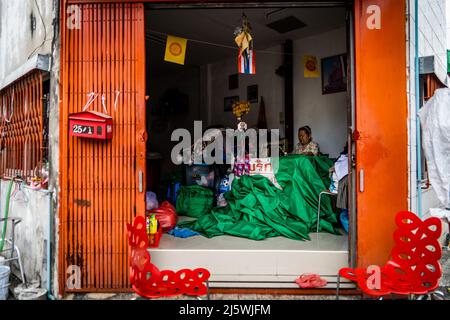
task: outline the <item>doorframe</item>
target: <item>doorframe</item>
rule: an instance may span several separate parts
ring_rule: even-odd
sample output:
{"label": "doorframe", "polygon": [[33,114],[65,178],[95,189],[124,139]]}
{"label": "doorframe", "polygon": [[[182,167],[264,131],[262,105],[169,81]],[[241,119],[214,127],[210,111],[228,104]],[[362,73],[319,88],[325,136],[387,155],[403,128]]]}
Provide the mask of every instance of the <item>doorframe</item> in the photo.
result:
{"label": "doorframe", "polygon": [[349,249],[349,265],[352,269],[356,267],[357,255],[357,223],[356,170],[356,143],[353,138],[356,127],[356,106],[355,63],[355,31],[354,6],[347,8],[347,44],[348,64],[347,97],[348,109],[347,113],[348,117],[348,135],[347,139],[348,145],[348,162],[349,173],[348,177],[349,189],[348,199],[349,223],[348,243]]}
{"label": "doorframe", "polygon": [[[230,9],[251,8],[313,8],[344,7],[347,11],[346,31],[347,35],[348,77],[347,96],[347,112],[348,118],[347,123],[348,127],[347,140],[349,155],[353,153],[354,157],[349,156],[349,193],[348,197],[349,209],[349,228],[348,237],[349,267],[356,267],[357,255],[357,224],[356,169],[355,162],[351,160],[356,158],[356,144],[353,137],[356,127],[356,111],[355,52],[355,7],[354,0],[307,2],[302,1],[294,2],[291,1],[287,2],[282,1],[246,2],[233,1],[229,2],[215,1],[210,0],[206,3],[184,3],[190,1],[181,0],[177,1],[173,0],[165,0],[154,3],[154,0],[143,0],[146,12],[149,8],[157,10],[160,9],[221,9],[226,8]],[[77,0],[80,1],[90,1],[88,0]],[[294,133],[295,128],[291,128]],[[67,0],[70,2],[75,0]]]}
{"label": "doorframe", "polygon": [[[68,143],[60,143],[59,154],[59,164],[58,181],[59,187],[56,212],[59,220],[57,224],[58,231],[56,243],[57,247],[57,265],[55,269],[57,276],[55,283],[59,297],[69,292],[126,292],[130,290],[127,285],[124,289],[123,285],[129,281],[129,277],[120,275],[120,288],[95,288],[67,289],[66,285],[69,273],[65,268],[67,266],[65,248],[68,242],[66,238],[66,227],[61,226],[68,221],[63,221],[63,210],[69,207],[68,186],[68,152],[70,147]],[[61,141],[68,136],[68,127],[67,122],[69,109],[67,108],[68,100],[66,96],[70,93],[65,86],[68,81],[67,57],[69,53],[67,24],[68,14],[67,8],[71,5],[97,5],[101,6],[118,5],[129,5],[135,7],[142,5],[142,12],[145,8],[142,1],[117,1],[87,0],[76,1],[70,0],[60,0],[59,15],[59,29],[60,45],[59,52],[61,63],[59,69],[59,81],[57,85],[60,93],[59,108],[61,109],[59,122],[59,135]],[[132,134],[130,138],[135,144],[135,161],[131,167],[134,171],[132,181],[136,188],[136,195],[133,209],[126,212],[134,217],[140,212],[145,212],[145,181],[146,169],[145,158],[146,152],[145,141],[147,137],[146,126],[141,124],[146,119],[141,115],[145,113],[145,68],[136,68],[135,79],[141,79],[136,86],[138,93],[135,98],[136,112],[136,128],[143,127],[143,129]],[[136,40],[136,55],[145,66],[145,50],[139,49],[143,46]],[[118,242],[123,244],[125,252],[128,251],[128,242],[124,231],[124,241]],[[124,275],[128,273],[127,257],[122,271]],[[142,28],[142,34],[145,34],[145,28]],[[104,24],[113,21],[108,19]],[[126,219],[125,214],[122,219]]]}
{"label": "doorframe", "polygon": [[103,4],[107,3],[111,4],[118,3],[136,3],[151,4],[153,8],[164,9],[172,9],[176,8],[180,9],[195,8],[200,8],[204,9],[213,8],[269,8],[273,7],[280,8],[278,7],[299,8],[299,7],[306,8],[315,8],[330,7],[345,6],[350,4],[353,5],[353,0],[344,0],[324,1],[320,0],[298,1],[267,1],[263,0],[259,2],[257,1],[250,1],[230,0],[226,1],[220,0],[208,0],[204,2],[200,1],[195,3],[190,0],[124,0],[64,0],[68,5],[73,4]]}

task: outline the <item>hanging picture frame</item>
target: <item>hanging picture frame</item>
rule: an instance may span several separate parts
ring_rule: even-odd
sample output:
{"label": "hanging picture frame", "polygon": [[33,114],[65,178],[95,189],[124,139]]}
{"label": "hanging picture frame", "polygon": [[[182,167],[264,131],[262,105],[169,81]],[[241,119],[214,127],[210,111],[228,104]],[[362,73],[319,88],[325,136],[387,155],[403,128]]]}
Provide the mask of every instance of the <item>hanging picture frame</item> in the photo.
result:
{"label": "hanging picture frame", "polygon": [[224,100],[224,112],[230,112],[234,109],[232,108],[234,103],[239,101],[239,96],[231,96],[229,97],[225,97]]}
{"label": "hanging picture frame", "polygon": [[257,103],[258,101],[258,85],[251,85],[247,87],[247,101],[249,101],[251,103]]}
{"label": "hanging picture frame", "polygon": [[341,92],[345,92],[347,89],[347,54],[342,54],[321,59],[322,85],[322,94],[329,94]]}
{"label": "hanging picture frame", "polygon": [[239,74],[236,73],[236,74],[229,75],[229,90],[234,90],[239,88]]}

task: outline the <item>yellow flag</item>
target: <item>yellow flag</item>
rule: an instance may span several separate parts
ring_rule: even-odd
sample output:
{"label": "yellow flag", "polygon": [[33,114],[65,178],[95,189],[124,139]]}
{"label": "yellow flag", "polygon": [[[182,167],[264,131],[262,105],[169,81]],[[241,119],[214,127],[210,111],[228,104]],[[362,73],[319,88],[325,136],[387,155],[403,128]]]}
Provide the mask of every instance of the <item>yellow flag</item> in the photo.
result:
{"label": "yellow flag", "polygon": [[249,47],[252,40],[253,40],[251,35],[249,33],[245,32],[241,32],[237,37],[236,35],[235,41],[238,46],[241,50],[241,54],[243,54]]}
{"label": "yellow flag", "polygon": [[166,45],[165,56],[164,60],[166,61],[184,65],[186,52],[187,39],[172,36],[168,36],[167,39]]}
{"label": "yellow flag", "polygon": [[304,77],[307,78],[318,78],[319,76],[319,70],[317,60],[318,59],[314,56],[307,55],[303,56],[304,73]]}

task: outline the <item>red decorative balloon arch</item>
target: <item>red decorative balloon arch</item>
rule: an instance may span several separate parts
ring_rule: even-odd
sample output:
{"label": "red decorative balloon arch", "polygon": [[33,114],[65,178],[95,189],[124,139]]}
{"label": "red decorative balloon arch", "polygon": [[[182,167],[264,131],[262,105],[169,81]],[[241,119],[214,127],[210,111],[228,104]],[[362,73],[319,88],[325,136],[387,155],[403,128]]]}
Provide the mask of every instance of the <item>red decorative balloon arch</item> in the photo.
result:
{"label": "red decorative balloon arch", "polygon": [[127,223],[128,236],[130,249],[129,265],[130,267],[130,280],[133,290],[139,295],[146,298],[153,298],[168,297],[180,295],[201,296],[207,294],[208,289],[205,283],[210,278],[210,272],[204,268],[200,268],[192,270],[188,269],[182,269],[176,272],[169,270],[159,270],[151,261],[151,256],[148,250],[149,244],[145,226],[145,218],[141,216],[137,216],[134,221],[133,225]]}

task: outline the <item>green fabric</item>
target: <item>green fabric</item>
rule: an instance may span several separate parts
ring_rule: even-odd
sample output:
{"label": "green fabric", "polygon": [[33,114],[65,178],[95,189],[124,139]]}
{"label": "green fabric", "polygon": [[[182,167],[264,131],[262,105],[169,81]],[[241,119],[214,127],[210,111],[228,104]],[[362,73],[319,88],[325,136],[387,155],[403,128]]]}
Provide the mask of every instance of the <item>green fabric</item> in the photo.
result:
{"label": "green fabric", "polygon": [[213,202],[214,198],[213,191],[201,186],[195,185],[193,186],[184,186],[180,188],[177,194],[176,205],[176,210],[178,214],[193,217],[199,217],[210,212],[213,206]]}
{"label": "green fabric", "polygon": [[[209,238],[225,234],[257,240],[262,240],[269,237],[284,236],[293,239],[302,240],[309,239],[309,232],[316,230],[318,199],[319,193],[328,188],[330,181],[327,170],[334,164],[327,157],[316,156],[293,155],[280,158],[279,169],[276,175],[277,181],[283,190],[278,189],[273,183],[263,176],[243,176],[239,179],[234,179],[231,191],[224,195],[229,204],[223,208],[214,208],[207,214],[200,216],[197,220],[180,223],[180,227],[187,227],[199,232]],[[321,208],[320,230],[333,233],[337,233],[334,227],[337,223],[336,215],[332,210],[330,197],[323,197]]]}
{"label": "green fabric", "polygon": [[6,197],[4,213],[4,218],[5,220],[3,222],[2,233],[0,241],[0,252],[4,251],[3,250],[6,237],[6,232],[7,228],[9,211],[10,205],[10,201],[12,190],[13,185],[14,183],[14,179],[11,179],[11,180],[8,185]]}
{"label": "green fabric", "polygon": [[450,50],[447,50],[447,73],[450,73]]}

